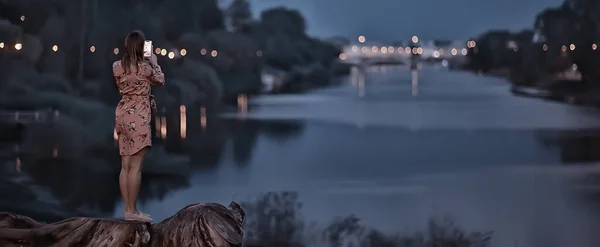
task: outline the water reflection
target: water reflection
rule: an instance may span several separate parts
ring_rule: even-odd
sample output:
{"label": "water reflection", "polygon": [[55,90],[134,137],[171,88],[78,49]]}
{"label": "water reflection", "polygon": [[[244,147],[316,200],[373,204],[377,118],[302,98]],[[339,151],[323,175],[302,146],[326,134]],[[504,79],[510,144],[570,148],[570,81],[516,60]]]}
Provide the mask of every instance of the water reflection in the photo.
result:
{"label": "water reflection", "polygon": [[[355,67],[351,85],[333,93],[346,95],[339,109],[357,120],[348,124],[317,121],[262,121],[243,118],[258,109],[249,107],[247,96],[240,94],[234,114],[240,114],[240,119],[220,119],[215,112],[200,105],[184,105],[171,109],[161,109],[153,122],[154,145],[147,159],[141,195],[144,208],[159,220],[190,203],[201,201],[227,202],[235,192],[242,198],[271,191],[290,190],[302,193],[306,220],[328,220],[335,216],[356,213],[366,223],[393,233],[408,227],[423,228],[432,213],[455,213],[457,221],[470,229],[495,230],[505,247],[516,243],[540,243],[541,239],[561,236],[562,240],[580,234],[585,241],[592,239],[599,202],[593,200],[582,209],[582,202],[573,198],[573,186],[586,185],[587,192],[595,191],[600,182],[599,178],[581,173],[578,166],[570,166],[577,174],[565,174],[564,164],[600,161],[600,130],[568,130],[524,128],[436,128],[412,129],[399,126],[363,128],[369,116],[395,114],[417,115],[429,108],[417,104],[422,101],[442,103],[478,104],[485,95],[475,95],[469,87],[471,95],[443,95],[444,88],[432,88],[436,75],[405,70],[397,82],[401,90]],[[13,146],[18,140],[11,140],[12,155],[7,160],[11,168],[0,171],[0,192],[12,204],[0,203],[0,209],[33,216],[37,219],[54,220],[74,215],[105,216],[121,214],[117,177],[120,162],[115,144],[106,130],[107,147],[97,147],[83,154],[75,154],[55,143],[49,143],[46,149],[33,149],[23,152]],[[285,208],[295,208],[296,204],[282,202],[268,215],[275,218],[295,214]],[[419,77],[426,77],[427,87],[421,86],[419,101],[410,96],[419,94]],[[290,105],[257,106],[262,108],[297,109]],[[376,100],[401,102],[390,107]],[[598,193],[586,193],[584,198],[598,198]],[[341,222],[354,222],[357,218],[345,217]],[[490,110],[469,106],[471,111],[486,111]],[[444,111],[435,120],[444,121]],[[571,230],[557,230],[567,224]],[[281,231],[274,236],[291,236],[286,235]],[[249,216],[261,214],[250,211]],[[15,167],[23,171],[15,174]],[[258,229],[271,229],[266,225]]]}
{"label": "water reflection", "polygon": [[[201,171],[218,165],[226,154],[227,147],[232,147],[232,155],[234,162],[244,167],[251,158],[258,136],[262,135],[283,140],[301,135],[303,123],[277,122],[267,124],[254,121],[222,120],[212,115],[202,106],[193,106],[199,114],[190,114],[189,107],[182,106],[176,119],[167,115],[159,116],[161,122],[153,128],[159,129],[162,135],[156,138],[155,143],[147,159],[140,199],[142,202],[160,200],[169,192],[189,186],[188,177],[191,173],[185,172],[180,173],[170,170],[183,168],[171,165],[172,158],[163,158],[162,149],[182,154],[190,158],[186,163],[196,170]],[[117,150],[117,142],[105,151],[97,150],[99,156],[92,156],[81,159],[71,155],[61,156],[61,151],[68,154],[68,150],[61,150],[59,146],[53,146],[44,153],[43,148],[36,149],[38,153],[22,153],[18,145],[13,145],[7,152],[14,155],[9,169],[4,167],[0,176],[5,184],[6,178],[12,171],[21,172],[22,179],[31,179],[32,183],[19,184],[24,190],[35,190],[37,185],[49,190],[43,200],[55,202],[62,210],[54,212],[55,208],[39,209],[34,212],[18,210],[0,203],[0,211],[8,210],[27,215],[39,216],[38,220],[54,221],[70,216],[82,215],[95,216],[109,216],[113,214],[120,198],[116,180],[120,163]],[[166,139],[167,122],[177,122],[182,135],[177,138]],[[13,201],[16,205],[36,205],[38,198],[21,198]],[[3,191],[8,188],[0,185],[0,194],[12,194],[18,192],[11,190]],[[50,210],[42,215],[36,212]],[[194,122],[198,124],[187,125]]]}
{"label": "water reflection", "polygon": [[411,76],[412,94],[413,96],[417,96],[418,94],[419,75],[419,71],[415,69],[413,70],[411,70]]}
{"label": "water reflection", "polygon": [[[185,117],[177,116],[176,120],[199,124],[186,126],[185,138],[172,138],[171,142],[160,142],[155,146],[177,151],[190,157],[189,163],[194,172],[179,176],[167,176],[160,172],[146,173],[140,201],[158,203],[178,189],[204,187],[209,190],[235,183],[216,180],[189,182],[190,176],[222,174],[230,159],[244,175],[252,179],[252,174],[273,172],[291,183],[278,183],[278,186],[289,187],[294,180],[313,181],[319,176],[344,181],[348,179],[376,177],[382,182],[387,175],[418,174],[434,168],[432,160],[446,160],[451,156],[461,167],[446,163],[446,168],[437,167],[433,170],[461,172],[467,166],[476,167],[488,163],[508,165],[526,162],[533,164],[542,162],[546,165],[600,160],[595,151],[600,144],[600,130],[557,131],[551,130],[524,131],[520,130],[470,131],[454,130],[437,130],[414,132],[407,130],[384,128],[371,128],[356,132],[343,126],[296,122],[240,120],[228,120],[210,117],[210,113],[200,105],[196,111],[186,111]],[[115,205],[120,205],[120,198],[116,181],[118,164],[117,152],[105,154],[107,160],[103,160],[115,168],[98,172],[98,166],[107,166],[99,161],[88,163],[61,156],[59,147],[54,147],[47,157],[27,162],[23,169],[34,183],[20,184],[21,190],[35,190],[34,185],[48,189],[45,201],[56,201],[56,206],[17,212],[38,217],[44,220],[53,220],[75,215],[107,216],[116,212]],[[341,196],[340,191],[355,191],[349,196],[358,196],[357,182],[328,191],[330,199]],[[20,198],[13,201],[18,205],[41,205],[36,198]],[[431,154],[418,151],[420,146],[436,150],[437,158],[427,159]],[[184,205],[204,198],[187,197],[189,201],[183,201],[168,210],[176,210]],[[450,143],[447,154],[432,146],[433,143]],[[322,137],[324,133],[328,133],[322,143],[306,142],[306,138]],[[397,147],[406,145],[398,140],[410,140],[412,148],[406,152]],[[399,170],[389,168],[404,162],[412,165]],[[598,180],[586,179],[586,185],[598,185]],[[370,160],[379,160],[368,167],[363,165]],[[5,205],[1,205],[0,210],[16,210]],[[311,156],[302,157],[304,150],[310,150]],[[369,215],[367,208],[355,213]],[[370,193],[383,188],[372,188],[364,191]],[[15,163],[20,166],[22,156],[18,156]],[[538,144],[528,142],[528,137],[537,140]],[[506,150],[506,143],[512,143],[512,149]],[[263,174],[262,178],[267,181],[274,180]],[[288,168],[296,175],[289,178]],[[1,192],[15,196],[12,190]],[[341,170],[334,167],[340,164],[345,167]],[[460,214],[459,221],[469,217]],[[381,174],[385,167],[389,167],[385,175]],[[288,157],[292,150],[298,155]],[[276,149],[271,145],[275,143],[280,146]],[[307,175],[313,179],[297,177]],[[400,151],[403,155],[391,155]],[[238,192],[248,195],[246,190]],[[54,214],[47,210],[57,210]],[[229,194],[224,188],[222,193]],[[452,188],[444,184],[445,189]],[[196,108],[192,106],[184,109]]]}
{"label": "water reflection", "polygon": [[185,105],[181,105],[180,108],[180,120],[179,118],[180,124],[180,137],[183,139],[185,139],[187,135],[187,118],[186,109]]}

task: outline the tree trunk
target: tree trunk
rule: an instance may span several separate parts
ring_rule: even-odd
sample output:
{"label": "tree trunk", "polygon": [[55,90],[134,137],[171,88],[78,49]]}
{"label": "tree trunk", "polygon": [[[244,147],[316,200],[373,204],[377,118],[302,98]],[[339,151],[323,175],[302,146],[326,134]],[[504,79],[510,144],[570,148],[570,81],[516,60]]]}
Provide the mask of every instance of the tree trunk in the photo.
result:
{"label": "tree trunk", "polygon": [[40,223],[30,218],[9,213],[0,213],[0,246],[7,247],[31,247],[35,246],[62,247],[78,246],[100,247],[125,246],[138,247],[142,246],[159,247],[193,246],[198,247],[233,247],[242,245],[244,212],[237,203],[231,202],[228,208],[216,203],[205,203],[189,205],[172,216],[157,224],[129,221],[121,219],[82,218],[71,218],[51,224]]}

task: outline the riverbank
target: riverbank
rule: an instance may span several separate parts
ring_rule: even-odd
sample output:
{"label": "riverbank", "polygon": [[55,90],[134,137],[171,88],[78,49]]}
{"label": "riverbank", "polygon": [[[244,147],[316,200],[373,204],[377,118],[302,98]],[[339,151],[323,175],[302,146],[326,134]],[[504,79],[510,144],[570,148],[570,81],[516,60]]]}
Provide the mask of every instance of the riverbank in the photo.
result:
{"label": "riverbank", "polygon": [[484,76],[504,79],[512,85],[510,91],[515,95],[524,97],[535,98],[576,105],[595,107],[600,108],[600,88],[597,84],[588,82],[581,81],[580,78],[568,75],[546,76],[541,76],[545,81],[528,80],[521,78],[508,68],[497,68],[491,69],[485,72],[479,71],[474,71],[467,68],[461,68],[460,70],[478,74]]}
{"label": "riverbank", "polygon": [[569,82],[568,85],[557,86],[549,88],[545,88],[524,86],[512,85],[511,92],[516,95],[553,101],[576,105],[600,108],[600,88],[593,86],[585,86],[581,85],[573,86],[573,82]]}

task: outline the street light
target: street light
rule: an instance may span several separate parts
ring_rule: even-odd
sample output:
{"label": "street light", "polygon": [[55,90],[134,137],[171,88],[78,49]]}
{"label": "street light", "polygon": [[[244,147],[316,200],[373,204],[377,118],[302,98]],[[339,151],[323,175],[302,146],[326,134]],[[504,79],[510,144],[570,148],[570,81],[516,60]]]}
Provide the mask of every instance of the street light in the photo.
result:
{"label": "street light", "polygon": [[358,37],[358,40],[360,43],[364,43],[366,40],[365,36],[361,35]]}

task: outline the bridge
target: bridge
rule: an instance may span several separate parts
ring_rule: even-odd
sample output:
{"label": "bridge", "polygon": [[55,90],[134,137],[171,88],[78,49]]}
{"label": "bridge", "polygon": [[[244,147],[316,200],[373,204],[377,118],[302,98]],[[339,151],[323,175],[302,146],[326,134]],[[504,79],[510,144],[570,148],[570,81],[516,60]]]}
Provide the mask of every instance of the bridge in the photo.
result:
{"label": "bridge", "polygon": [[468,52],[466,41],[455,41],[443,46],[435,45],[433,41],[421,41],[423,42],[404,43],[401,45],[394,45],[378,43],[371,43],[361,42],[343,46],[343,52],[339,55],[339,59],[344,63],[355,64],[405,64],[410,63],[411,59],[415,56],[422,60],[442,61],[446,66],[449,60],[464,59]]}

